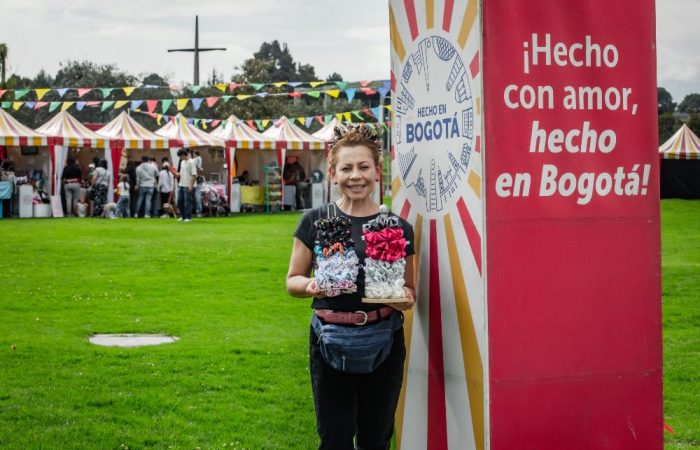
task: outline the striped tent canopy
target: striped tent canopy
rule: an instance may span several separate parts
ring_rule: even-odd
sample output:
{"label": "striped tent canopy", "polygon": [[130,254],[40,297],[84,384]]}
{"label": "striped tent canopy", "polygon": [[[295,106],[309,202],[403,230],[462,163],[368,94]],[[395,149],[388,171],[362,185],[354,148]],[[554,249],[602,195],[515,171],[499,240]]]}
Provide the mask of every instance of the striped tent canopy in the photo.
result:
{"label": "striped tent canopy", "polygon": [[155,134],[161,136],[171,139],[177,140],[185,147],[198,147],[203,146],[224,147],[225,143],[222,139],[212,136],[188,123],[186,118],[179,113],[174,119],[159,129],[155,131]]}
{"label": "striped tent canopy", "polygon": [[120,147],[128,149],[166,149],[170,147],[182,147],[178,140],[172,140],[162,136],[157,135],[139,124],[123,110],[117,117],[101,128],[95,132],[96,133],[118,143]]}
{"label": "striped tent canopy", "polygon": [[85,147],[102,149],[110,146],[109,139],[99,135],[87,128],[71,115],[67,112],[61,111],[39,128],[36,131],[50,137],[55,144],[70,147]]}
{"label": "striped tent canopy", "polygon": [[331,120],[320,129],[311,135],[327,142],[334,137],[334,128],[342,124],[335,116]]}
{"label": "striped tent canopy", "polygon": [[0,145],[9,146],[48,146],[48,138],[34,131],[22,124],[4,110],[0,109]]}
{"label": "striped tent canopy", "polygon": [[290,122],[286,116],[282,116],[275,124],[263,133],[264,136],[274,139],[278,141],[282,141],[288,150],[323,150],[327,147],[325,141],[309,134],[304,131]]}
{"label": "striped tent canopy", "polygon": [[685,123],[681,128],[659,148],[659,154],[662,159],[700,159],[700,140]]}
{"label": "striped tent canopy", "polygon": [[267,137],[245,125],[242,121],[233,115],[231,115],[218,127],[211,132],[210,135],[217,138],[225,140],[229,146],[241,149],[276,149],[276,140],[268,137]]}

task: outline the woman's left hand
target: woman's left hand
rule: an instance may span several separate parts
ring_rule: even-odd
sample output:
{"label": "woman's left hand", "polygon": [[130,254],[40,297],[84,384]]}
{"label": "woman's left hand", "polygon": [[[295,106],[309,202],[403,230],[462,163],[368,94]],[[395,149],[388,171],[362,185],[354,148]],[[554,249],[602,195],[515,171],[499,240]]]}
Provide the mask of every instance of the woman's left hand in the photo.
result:
{"label": "woman's left hand", "polygon": [[413,288],[404,287],[405,296],[409,301],[392,303],[387,304],[397,310],[401,311],[405,311],[411,309],[415,304],[415,296]]}

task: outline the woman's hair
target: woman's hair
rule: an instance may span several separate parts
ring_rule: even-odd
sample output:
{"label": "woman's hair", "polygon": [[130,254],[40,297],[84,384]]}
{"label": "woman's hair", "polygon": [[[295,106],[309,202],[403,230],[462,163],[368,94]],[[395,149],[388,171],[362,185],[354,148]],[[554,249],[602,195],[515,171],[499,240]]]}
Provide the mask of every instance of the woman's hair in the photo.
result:
{"label": "woman's hair", "polygon": [[129,182],[129,176],[125,174],[124,174],[120,177],[120,181],[123,182]]}
{"label": "woman's hair", "polygon": [[98,165],[100,167],[105,168],[103,169],[108,169],[108,164],[106,160],[107,159],[100,159]]}
{"label": "woman's hair", "polygon": [[334,136],[329,142],[328,164],[329,168],[335,167],[337,160],[337,150],[341,147],[366,146],[372,154],[375,165],[379,167],[381,156],[381,144],[379,138],[375,132],[365,124],[351,124],[346,126],[336,126],[334,129]]}
{"label": "woman's hair", "polygon": [[69,166],[71,166],[75,164],[76,162],[75,158],[69,157],[68,157],[66,161],[66,165]]}

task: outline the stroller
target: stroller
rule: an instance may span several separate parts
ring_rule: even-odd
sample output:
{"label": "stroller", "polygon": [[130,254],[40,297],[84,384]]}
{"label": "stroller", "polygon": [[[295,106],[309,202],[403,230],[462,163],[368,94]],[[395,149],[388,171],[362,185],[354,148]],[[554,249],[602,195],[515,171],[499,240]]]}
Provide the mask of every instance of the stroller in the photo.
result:
{"label": "stroller", "polygon": [[228,203],[228,199],[223,185],[217,184],[205,183],[202,187],[202,191],[203,209],[208,216],[213,217],[228,216],[230,213],[230,207]]}

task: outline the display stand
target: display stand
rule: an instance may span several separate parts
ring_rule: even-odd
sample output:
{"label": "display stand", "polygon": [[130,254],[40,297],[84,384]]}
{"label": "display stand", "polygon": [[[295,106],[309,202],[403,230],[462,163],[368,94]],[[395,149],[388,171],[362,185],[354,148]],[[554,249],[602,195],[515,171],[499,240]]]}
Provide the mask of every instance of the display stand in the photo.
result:
{"label": "display stand", "polygon": [[277,166],[265,166],[263,167],[265,179],[265,204],[266,212],[277,211],[281,209],[282,192],[281,187],[281,169]]}

